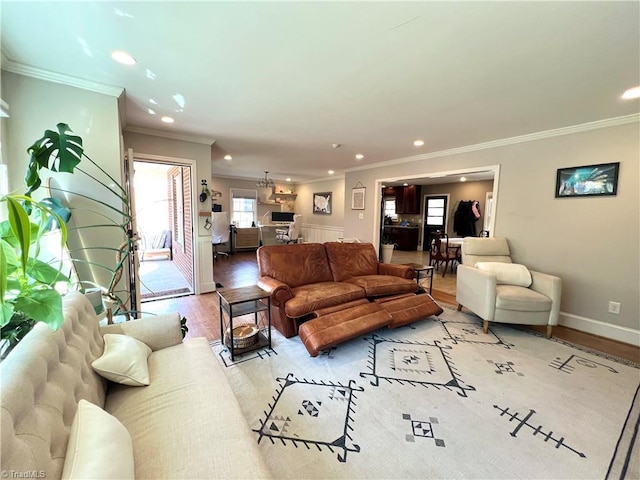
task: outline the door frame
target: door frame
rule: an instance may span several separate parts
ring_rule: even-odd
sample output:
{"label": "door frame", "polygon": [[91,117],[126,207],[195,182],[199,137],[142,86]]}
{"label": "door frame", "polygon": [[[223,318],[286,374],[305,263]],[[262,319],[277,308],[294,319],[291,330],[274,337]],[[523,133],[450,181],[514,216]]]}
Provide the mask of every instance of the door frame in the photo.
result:
{"label": "door frame", "polygon": [[[490,236],[493,237],[495,233],[495,228],[499,190],[500,165],[489,165],[487,166],[469,167],[461,169],[446,171],[428,172],[416,173],[406,176],[384,177],[376,179],[374,188],[375,196],[375,204],[379,205],[382,200],[382,185],[391,182],[408,181],[427,178],[438,178],[442,177],[443,181],[438,183],[452,183],[446,181],[446,177],[454,175],[461,175],[479,172],[493,172],[494,177],[493,182],[493,199],[491,211],[491,218],[489,226]],[[382,221],[380,217],[376,215],[373,222],[372,235],[374,245],[380,244],[381,236]]]}
{"label": "door frame", "polygon": [[191,246],[193,269],[193,281],[192,290],[197,295],[201,293],[200,279],[201,273],[199,266],[199,252],[197,243],[198,235],[197,231],[199,218],[198,217],[199,207],[197,203],[197,196],[195,193],[199,191],[199,185],[197,185],[197,162],[194,160],[176,157],[172,157],[141,153],[133,151],[133,161],[138,161],[150,163],[156,163],[177,166],[191,167],[191,226],[192,230],[191,241]]}
{"label": "door frame", "polygon": [[427,198],[432,197],[446,197],[444,217],[444,231],[447,232],[448,231],[449,217],[450,194],[448,193],[443,194],[427,194],[423,196],[422,205],[423,209],[422,216],[422,222],[420,238],[421,240],[420,244],[422,248],[422,251],[428,251],[431,249],[429,248],[425,250],[425,242],[429,239],[425,239],[426,219],[426,206]]}

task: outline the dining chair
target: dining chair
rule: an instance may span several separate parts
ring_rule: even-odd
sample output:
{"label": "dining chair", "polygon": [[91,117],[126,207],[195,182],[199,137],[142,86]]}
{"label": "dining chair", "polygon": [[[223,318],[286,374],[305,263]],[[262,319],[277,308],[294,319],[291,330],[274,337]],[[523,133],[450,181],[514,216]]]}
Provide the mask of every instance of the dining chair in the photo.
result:
{"label": "dining chair", "polygon": [[[430,235],[430,265],[434,266],[437,271],[440,264],[444,263],[442,278],[446,275],[447,268],[450,262],[455,262],[457,257],[455,253],[451,254],[449,250],[448,239],[448,235],[443,232],[432,232]],[[453,263],[452,264],[453,269]]]}

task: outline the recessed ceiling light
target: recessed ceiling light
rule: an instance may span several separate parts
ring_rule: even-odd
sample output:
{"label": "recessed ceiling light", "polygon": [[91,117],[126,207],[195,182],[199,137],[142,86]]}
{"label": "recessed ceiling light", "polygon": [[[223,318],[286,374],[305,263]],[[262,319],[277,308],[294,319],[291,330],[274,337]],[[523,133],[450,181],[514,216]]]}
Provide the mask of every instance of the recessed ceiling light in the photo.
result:
{"label": "recessed ceiling light", "polygon": [[155,115],[156,113],[153,109],[149,108],[148,109],[148,113],[151,115]]}
{"label": "recessed ceiling light", "polygon": [[286,179],[287,182],[291,182],[291,178],[289,177],[287,178]]}
{"label": "recessed ceiling light", "polygon": [[333,170],[329,170],[328,173],[328,174],[333,175],[335,172]]}
{"label": "recessed ceiling light", "polygon": [[355,157],[357,160],[360,160],[364,158],[364,155],[362,154],[356,154]]}
{"label": "recessed ceiling light", "polygon": [[422,146],[424,145],[424,141],[422,140],[416,140],[413,142],[414,146]]}
{"label": "recessed ceiling light", "polygon": [[119,63],[126,65],[135,65],[137,62],[135,58],[128,53],[120,50],[116,50],[111,53],[111,58]]}
{"label": "recessed ceiling light", "polygon": [[154,105],[158,105],[157,101],[156,101],[152,98],[149,99],[149,103],[150,103]]}
{"label": "recessed ceiling light", "polygon": [[403,186],[408,186],[408,183],[404,182],[406,183],[403,183]]}
{"label": "recessed ceiling light", "polygon": [[460,177],[460,181],[462,182],[466,182],[467,181],[466,177]]}
{"label": "recessed ceiling light", "polygon": [[232,156],[228,154],[224,156],[224,159],[230,161],[228,160],[232,160]]}
{"label": "recessed ceiling light", "polygon": [[163,116],[162,118],[161,116],[161,121],[165,123],[171,124],[174,123],[174,119],[172,117],[168,116]]}
{"label": "recessed ceiling light", "polygon": [[623,99],[631,99],[640,98],[640,86],[637,86],[626,90],[622,96]]}

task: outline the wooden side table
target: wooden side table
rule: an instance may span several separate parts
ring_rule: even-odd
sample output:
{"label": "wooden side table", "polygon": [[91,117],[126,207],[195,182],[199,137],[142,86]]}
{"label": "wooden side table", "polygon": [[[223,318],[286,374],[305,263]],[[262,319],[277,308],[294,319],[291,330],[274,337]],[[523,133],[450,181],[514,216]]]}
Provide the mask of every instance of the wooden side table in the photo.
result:
{"label": "wooden side table", "polygon": [[[232,362],[235,355],[265,347],[271,347],[271,335],[270,294],[256,285],[252,286],[217,290],[219,297],[219,303],[221,339],[229,350]],[[244,346],[236,346],[234,340],[234,330],[244,326],[252,326],[253,324],[258,329],[256,342]],[[253,323],[241,322],[234,327],[234,318],[248,314],[254,314]]]}

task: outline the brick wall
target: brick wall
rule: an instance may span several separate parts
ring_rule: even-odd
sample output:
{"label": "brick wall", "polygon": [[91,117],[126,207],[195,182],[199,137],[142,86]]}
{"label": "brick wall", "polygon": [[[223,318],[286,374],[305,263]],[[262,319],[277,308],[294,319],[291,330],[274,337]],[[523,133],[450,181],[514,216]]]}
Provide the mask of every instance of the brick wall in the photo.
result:
{"label": "brick wall", "polygon": [[[193,240],[193,234],[191,200],[191,169],[188,167],[181,167],[177,166],[168,170],[168,196],[170,200],[169,217],[172,234],[172,247],[173,261],[177,267],[189,282],[193,285],[194,281],[193,276],[193,254],[192,250]],[[180,239],[178,234],[179,228],[179,207],[178,203],[181,197],[180,193],[175,190],[176,178],[180,176],[182,172],[182,185],[183,193],[182,197],[183,225],[183,232],[184,240]]]}

